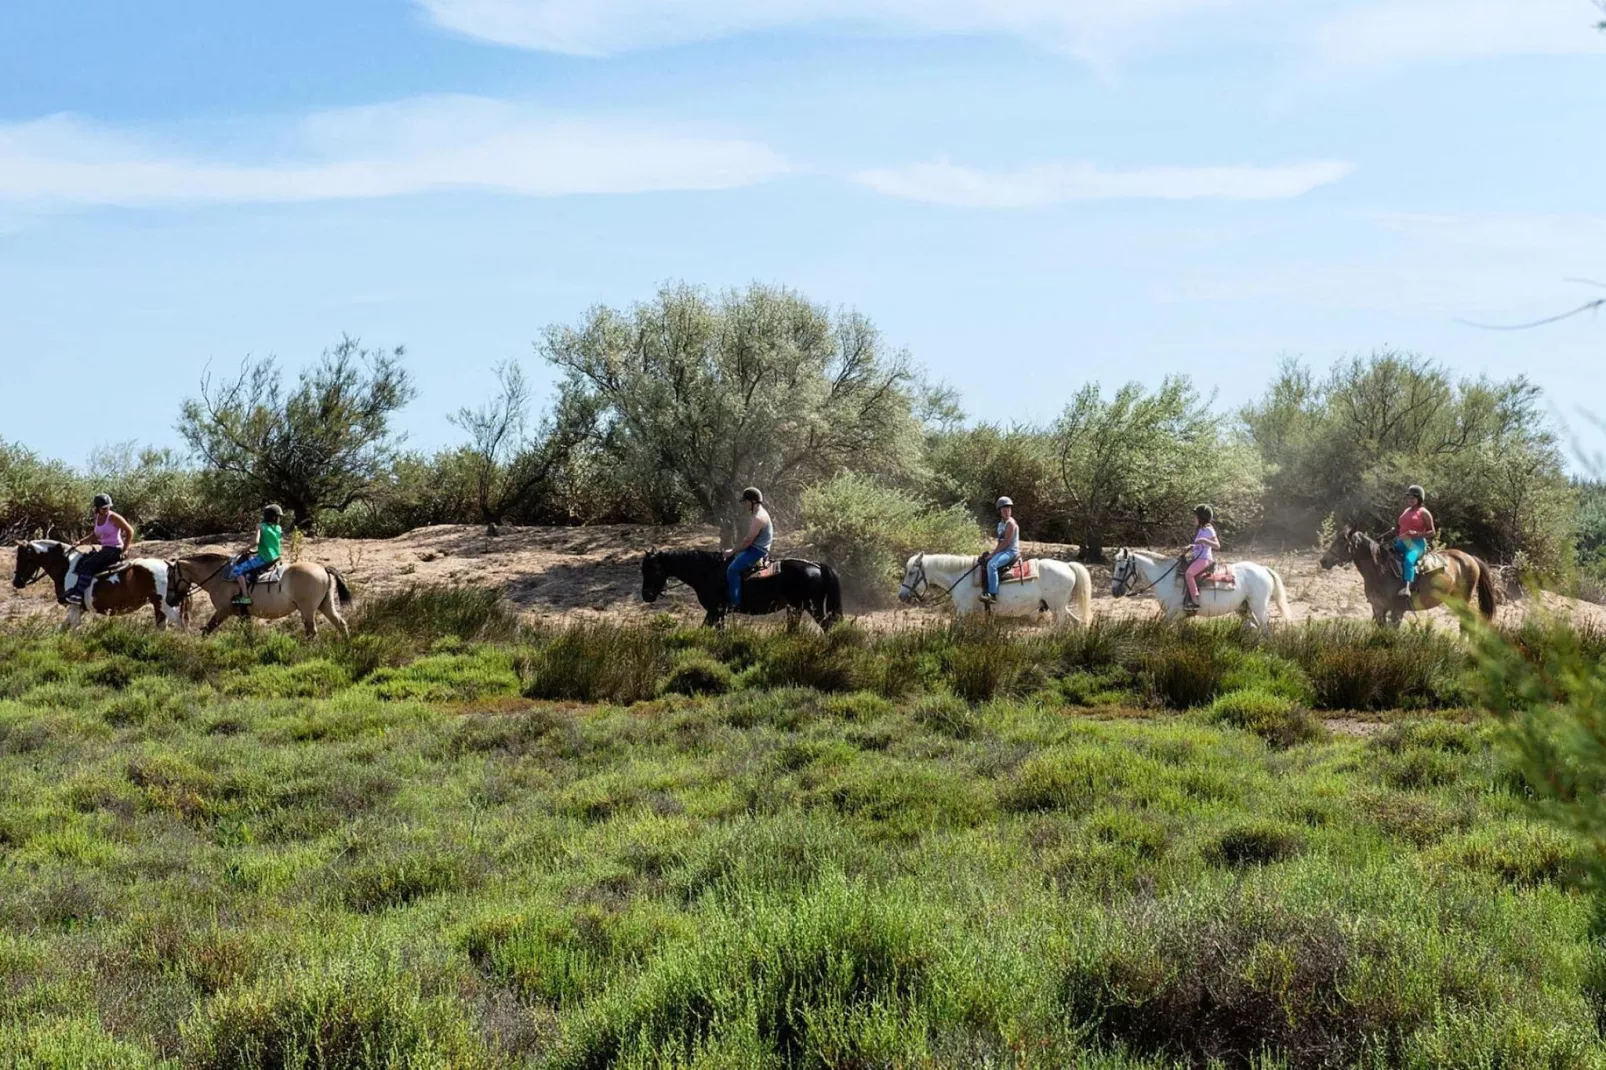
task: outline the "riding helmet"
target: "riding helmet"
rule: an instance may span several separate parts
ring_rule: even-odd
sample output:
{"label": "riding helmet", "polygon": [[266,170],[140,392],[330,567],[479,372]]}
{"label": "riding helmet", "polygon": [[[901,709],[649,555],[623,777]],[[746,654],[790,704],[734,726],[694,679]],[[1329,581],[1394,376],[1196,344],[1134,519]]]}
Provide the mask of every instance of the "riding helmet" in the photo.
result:
{"label": "riding helmet", "polygon": [[281,507],[276,504],[269,504],[263,508],[262,512],[265,519],[276,521],[282,517],[283,511]]}
{"label": "riding helmet", "polygon": [[1001,510],[1006,507],[1013,507],[1014,504],[1011,498],[1007,496],[1001,496],[996,503],[995,508]]}
{"label": "riding helmet", "polygon": [[93,501],[93,508],[97,510],[101,508],[111,508],[113,504],[111,497],[105,493],[95,494]]}
{"label": "riding helmet", "polygon": [[763,497],[761,491],[755,487],[747,487],[741,493],[740,497],[743,502],[752,502],[756,504],[763,504]]}
{"label": "riding helmet", "polygon": [[1406,494],[1409,496],[1414,496],[1420,505],[1425,502],[1425,494],[1421,485],[1412,485],[1407,488]]}
{"label": "riding helmet", "polygon": [[1212,507],[1205,504],[1201,504],[1195,508],[1195,516],[1203,523],[1207,524],[1213,522],[1214,515]]}

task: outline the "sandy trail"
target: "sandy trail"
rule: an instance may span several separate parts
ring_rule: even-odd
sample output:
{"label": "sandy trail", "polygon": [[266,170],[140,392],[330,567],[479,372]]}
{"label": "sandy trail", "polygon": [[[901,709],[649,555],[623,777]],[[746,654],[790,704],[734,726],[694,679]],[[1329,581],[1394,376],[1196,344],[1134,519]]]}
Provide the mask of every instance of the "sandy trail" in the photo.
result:
{"label": "sandy trail", "polygon": [[[530,619],[642,621],[667,611],[692,622],[703,616],[690,590],[674,582],[655,605],[641,602],[640,557],[651,548],[717,548],[718,532],[712,527],[599,526],[580,528],[509,528],[493,538],[480,526],[444,525],[421,528],[389,540],[310,539],[300,548],[301,557],[338,567],[361,597],[397,592],[415,584],[460,584],[498,588]],[[1371,617],[1359,577],[1352,567],[1321,571],[1316,550],[1240,555],[1275,567],[1285,579],[1293,621]],[[1498,620],[1505,624],[1535,611],[1559,613],[1578,623],[1606,628],[1606,608],[1545,592],[1542,596],[1500,606]],[[1159,613],[1153,598],[1111,599],[1109,566],[1093,566],[1095,617],[1149,617]],[[943,617],[937,609],[870,608],[848,601],[848,614],[869,627],[880,629],[916,626]],[[56,611],[48,582],[19,592],[7,585],[0,603],[0,620]],[[249,537],[171,542],[141,542],[135,555],[168,558],[202,549],[233,548]],[[1074,546],[1026,542],[1022,548],[1030,557],[1074,558]],[[1446,609],[1420,615],[1433,626],[1454,627],[1456,622]],[[797,543],[783,538],[777,545],[782,554],[797,554]],[[888,580],[888,601],[895,592],[896,580]]]}

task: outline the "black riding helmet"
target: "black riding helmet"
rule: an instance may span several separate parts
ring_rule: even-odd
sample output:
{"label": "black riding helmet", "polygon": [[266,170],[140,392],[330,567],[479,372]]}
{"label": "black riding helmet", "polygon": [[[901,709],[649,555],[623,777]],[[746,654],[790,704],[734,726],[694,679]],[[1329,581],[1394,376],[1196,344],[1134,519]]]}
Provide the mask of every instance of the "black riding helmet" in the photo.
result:
{"label": "black riding helmet", "polygon": [[1208,524],[1213,522],[1214,514],[1211,506],[1204,504],[1197,506],[1194,512],[1197,519],[1203,524]]}
{"label": "black riding helmet", "polygon": [[282,508],[276,504],[269,504],[263,508],[262,514],[265,521],[276,522],[282,518],[283,512]]}
{"label": "black riding helmet", "polygon": [[102,508],[110,508],[114,505],[110,495],[103,493],[94,495],[92,506],[95,510]]}
{"label": "black riding helmet", "polygon": [[743,502],[751,502],[757,504],[763,504],[763,497],[761,491],[755,487],[747,487],[741,493],[740,497]]}

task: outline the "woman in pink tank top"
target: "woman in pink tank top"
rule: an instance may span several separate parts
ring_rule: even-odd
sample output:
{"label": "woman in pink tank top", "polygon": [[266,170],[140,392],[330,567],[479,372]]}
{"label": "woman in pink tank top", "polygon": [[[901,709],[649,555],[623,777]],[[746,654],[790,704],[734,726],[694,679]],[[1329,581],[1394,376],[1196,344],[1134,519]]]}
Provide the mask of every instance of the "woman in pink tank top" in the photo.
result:
{"label": "woman in pink tank top", "polygon": [[[72,568],[77,582],[65,596],[67,603],[81,605],[89,585],[96,575],[109,569],[123,559],[134,538],[134,532],[127,520],[113,510],[110,495],[97,494],[93,500],[94,522],[91,534],[96,549],[81,556]],[[71,547],[75,550],[87,540],[81,539]]]}

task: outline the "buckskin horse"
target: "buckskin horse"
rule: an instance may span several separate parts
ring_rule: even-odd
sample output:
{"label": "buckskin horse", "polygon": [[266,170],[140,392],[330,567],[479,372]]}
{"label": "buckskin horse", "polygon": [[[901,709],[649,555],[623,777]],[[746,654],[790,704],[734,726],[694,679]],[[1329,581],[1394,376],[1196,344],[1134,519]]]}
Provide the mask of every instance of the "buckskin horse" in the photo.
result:
{"label": "buckskin horse", "polygon": [[238,591],[237,583],[226,575],[235,557],[224,553],[206,552],[169,562],[170,581],[167,592],[168,605],[177,607],[197,588],[211,597],[214,613],[202,632],[209,634],[242,609],[247,609],[249,617],[273,620],[300,611],[308,638],[316,636],[316,615],[321,612],[344,637],[350,633],[340,610],[341,601],[351,602],[352,596],[340,572],[334,568],[312,563],[296,563],[285,566],[279,580],[256,584],[252,590],[252,603],[247,607],[235,606],[231,601]]}
{"label": "buckskin horse", "polygon": [[[1230,586],[1201,583],[1199,605],[1194,615],[1201,617],[1222,616],[1246,611],[1257,630],[1268,631],[1270,624],[1270,605],[1275,604],[1282,619],[1288,621],[1290,617],[1283,580],[1277,570],[1252,562],[1235,562],[1225,567],[1234,577]],[[1181,558],[1160,556],[1123,548],[1117,555],[1112,577],[1111,595],[1116,598],[1152,591],[1167,617],[1176,618],[1188,615],[1184,602],[1186,592],[1182,577],[1183,566]]]}
{"label": "buckskin horse", "polygon": [[[1031,579],[1018,580],[1002,575],[997,601],[989,607],[982,602],[981,560],[975,555],[935,554],[921,552],[908,559],[897,597],[904,603],[947,597],[958,617],[987,611],[995,616],[1035,617],[1045,610],[1051,612],[1057,624],[1072,618],[1085,626],[1091,624],[1091,577],[1083,564],[1049,559],[1031,559],[1026,562]],[[1077,608],[1074,614],[1069,606],[1074,598]],[[1008,571],[1012,578],[1018,565]]]}
{"label": "buckskin horse", "polygon": [[1319,561],[1324,570],[1352,562],[1362,577],[1366,597],[1372,608],[1374,621],[1381,625],[1400,626],[1406,612],[1428,610],[1453,599],[1468,605],[1476,604],[1477,612],[1486,620],[1493,620],[1497,600],[1491,566],[1469,553],[1455,549],[1436,551],[1445,561],[1444,568],[1425,571],[1419,566],[1413,597],[1401,596],[1402,578],[1393,568],[1389,547],[1363,532],[1345,526]]}
{"label": "buckskin horse", "polygon": [[[83,606],[69,606],[67,627],[76,627],[85,612],[112,615],[127,614],[148,605],[154,609],[157,629],[163,629],[170,621],[176,623],[179,616],[178,608],[165,602],[169,587],[169,571],[167,563],[157,559],[137,558],[120,563],[92,580],[85,594]],[[39,539],[16,543],[17,560],[13,580],[14,588],[21,589],[48,576],[52,580],[58,602],[65,601],[66,579],[82,555],[63,542]]]}
{"label": "buckskin horse", "polygon": [[[780,559],[775,575],[743,579],[741,607],[735,611],[745,615],[764,615],[786,610],[790,627],[807,611],[823,630],[829,630],[843,616],[840,579],[829,565],[798,559]],[[692,588],[705,612],[704,626],[722,627],[726,613],[732,612],[727,600],[726,558],[720,552],[695,550],[663,551],[648,551],[642,562],[642,601],[652,604],[660,597],[669,579],[679,580]]]}

